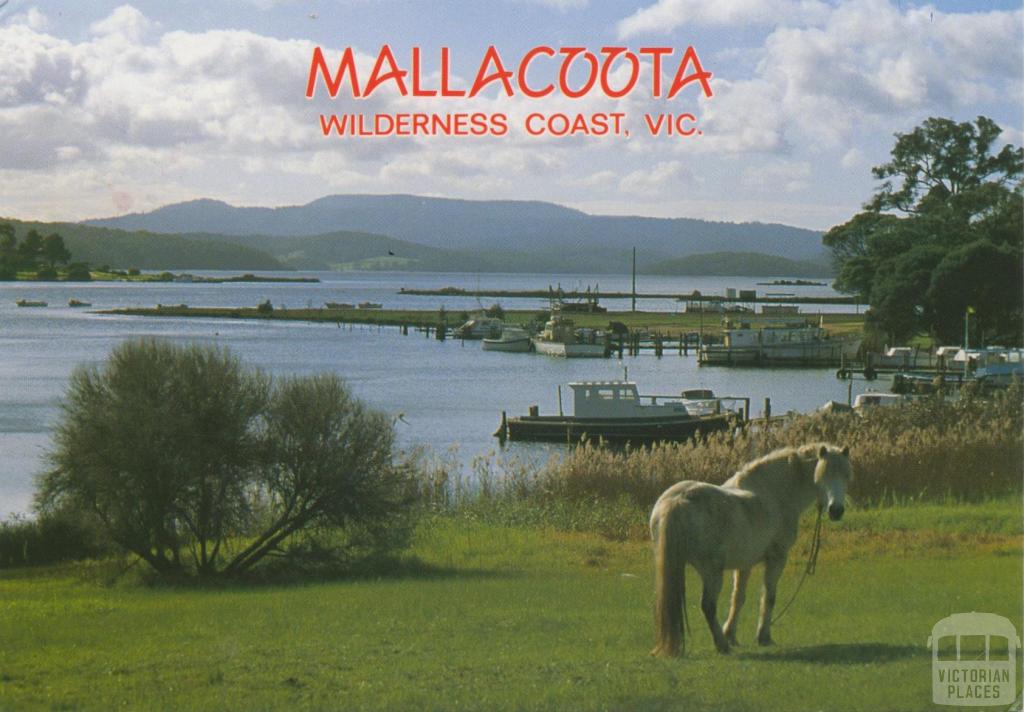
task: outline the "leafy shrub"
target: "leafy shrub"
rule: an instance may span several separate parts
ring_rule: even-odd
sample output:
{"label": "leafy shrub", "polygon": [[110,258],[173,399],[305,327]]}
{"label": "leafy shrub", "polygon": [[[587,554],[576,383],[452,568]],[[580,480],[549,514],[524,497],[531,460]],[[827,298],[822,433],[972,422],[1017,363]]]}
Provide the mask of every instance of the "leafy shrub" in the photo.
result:
{"label": "leafy shrub", "polygon": [[99,556],[111,552],[112,546],[89,518],[78,513],[62,511],[34,519],[18,517],[0,523],[0,568],[47,564],[70,560],[77,560]]}
{"label": "leafy shrub", "polygon": [[65,277],[66,281],[82,282],[87,281],[91,281],[91,275],[89,267],[87,263],[76,262],[68,266]]}
{"label": "leafy shrub", "polygon": [[339,377],[329,375],[273,381],[260,372],[243,368],[236,358],[214,347],[183,347],[156,341],[129,341],[115,348],[104,367],[78,368],[72,376],[51,456],[52,469],[43,476],[36,501],[44,514],[66,508],[91,513],[114,543],[139,556],[164,576],[241,574],[271,554],[289,555],[288,546],[295,538],[334,528],[362,533],[359,546],[379,549],[401,545],[407,538],[414,494],[407,469],[393,463],[393,430],[389,420],[352,397]]}

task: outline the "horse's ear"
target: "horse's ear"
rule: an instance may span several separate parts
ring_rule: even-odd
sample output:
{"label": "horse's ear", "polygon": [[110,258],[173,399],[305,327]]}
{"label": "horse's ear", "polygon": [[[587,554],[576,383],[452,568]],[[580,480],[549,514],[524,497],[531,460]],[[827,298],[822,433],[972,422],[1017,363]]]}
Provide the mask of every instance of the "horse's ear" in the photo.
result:
{"label": "horse's ear", "polygon": [[828,450],[827,446],[823,445],[822,445],[819,451],[818,456],[819,454],[819,459],[823,459],[827,456],[828,452]]}
{"label": "horse's ear", "polygon": [[848,458],[850,449],[848,445],[843,447],[842,451],[842,455],[847,456]]}

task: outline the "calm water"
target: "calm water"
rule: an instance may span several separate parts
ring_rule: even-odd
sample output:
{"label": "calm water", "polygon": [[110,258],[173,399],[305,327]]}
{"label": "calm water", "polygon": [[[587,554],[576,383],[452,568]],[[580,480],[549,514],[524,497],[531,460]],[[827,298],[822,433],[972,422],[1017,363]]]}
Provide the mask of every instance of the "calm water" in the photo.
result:
{"label": "calm water", "polygon": [[[771,397],[774,412],[811,410],[829,399],[846,400],[846,385],[834,379],[834,369],[777,370],[698,368],[694,357],[644,355],[622,359],[562,360],[533,355],[481,352],[479,342],[437,341],[416,333],[403,337],[396,329],[202,319],[169,319],[105,316],[63,306],[72,298],[92,302],[94,309],[186,303],[193,306],[250,306],[268,298],[277,306],[320,306],[325,301],[376,301],[388,308],[445,308],[451,312],[477,308],[473,297],[417,297],[397,295],[399,288],[478,287],[504,290],[541,289],[556,283],[567,289],[599,284],[602,291],[628,291],[630,276],[429,274],[429,273],[316,273],[320,284],[88,284],[0,283],[0,516],[30,510],[34,474],[43,469],[50,429],[58,416],[60,397],[74,366],[101,362],[112,347],[127,337],[147,336],[228,346],[247,362],[281,375],[333,371],[346,378],[357,395],[386,412],[403,417],[395,424],[402,447],[425,445],[443,453],[454,447],[461,463],[499,449],[492,435],[503,409],[517,415],[534,403],[547,413],[557,412],[556,386],[573,380],[622,378],[624,365],[643,393],[677,394],[683,388],[710,387],[720,395],[751,396],[755,414],[766,396]],[[725,287],[754,288],[755,278],[639,277],[638,292],[723,293]],[[520,457],[547,458],[558,446],[513,443],[503,451]],[[809,295],[832,293],[830,288],[755,287],[760,291],[783,291]],[[671,300],[648,300],[637,305],[644,310],[676,311],[678,304]],[[502,299],[505,308],[544,308],[546,301]],[[41,299],[52,305],[44,309],[17,308],[18,298]],[[628,309],[628,300],[604,300],[609,309]]]}

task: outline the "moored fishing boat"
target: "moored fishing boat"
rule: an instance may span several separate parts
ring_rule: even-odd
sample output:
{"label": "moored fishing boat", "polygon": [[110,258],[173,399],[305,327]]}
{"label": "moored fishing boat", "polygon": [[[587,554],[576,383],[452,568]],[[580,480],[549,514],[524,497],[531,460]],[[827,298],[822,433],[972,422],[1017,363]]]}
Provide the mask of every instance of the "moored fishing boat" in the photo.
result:
{"label": "moored fishing boat", "polygon": [[455,338],[470,340],[489,339],[497,339],[502,332],[503,328],[503,324],[502,320],[497,318],[484,316],[476,316],[468,320],[455,330],[454,334]]}
{"label": "moored fishing boat", "polygon": [[532,407],[530,415],[508,418],[504,417],[496,435],[514,440],[577,442],[581,439],[640,444],[661,441],[680,441],[711,432],[727,429],[732,423],[745,420],[749,409],[749,398],[717,398],[702,390],[698,399],[688,399],[681,396],[640,395],[636,383],[629,381],[587,381],[569,383],[573,396],[573,415],[541,415]]}
{"label": "moored fishing boat", "polygon": [[581,357],[594,358],[608,356],[609,348],[603,333],[592,329],[576,329],[574,321],[562,315],[559,306],[552,307],[550,318],[541,333],[532,340],[537,353],[560,357],[575,358]]}
{"label": "moored fishing boat", "polygon": [[807,322],[772,322],[753,325],[744,322],[734,326],[730,321],[726,319],[722,344],[702,344],[699,353],[699,362],[703,365],[756,365],[763,366],[786,365],[812,365],[827,366],[840,365],[856,356],[861,342],[861,337],[838,338],[831,335],[820,325]]}
{"label": "moored fishing boat", "polygon": [[69,307],[90,307],[92,306],[91,302],[87,302],[75,299],[71,299],[67,302]]}
{"label": "moored fishing boat", "polygon": [[483,338],[481,349],[487,351],[514,352],[518,353],[529,352],[532,348],[532,343],[530,335],[526,330],[518,327],[505,326],[501,330],[500,336],[495,337]]}
{"label": "moored fishing boat", "polygon": [[19,299],[15,302],[18,307],[47,307],[48,305],[47,301],[37,300]]}

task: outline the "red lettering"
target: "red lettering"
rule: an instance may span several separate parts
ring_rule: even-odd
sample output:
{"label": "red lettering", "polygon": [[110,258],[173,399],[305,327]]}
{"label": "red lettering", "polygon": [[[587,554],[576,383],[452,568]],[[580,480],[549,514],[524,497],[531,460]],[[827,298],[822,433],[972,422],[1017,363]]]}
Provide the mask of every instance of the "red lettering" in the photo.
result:
{"label": "red lettering", "polygon": [[[500,56],[495,47],[492,45],[488,47],[469,94],[469,97],[474,97],[489,84],[495,81],[499,81],[503,84],[506,95],[510,97],[515,95],[509,80],[512,76],[512,72],[505,69]],[[495,71],[485,76],[485,72],[492,63],[495,67]]]}
{"label": "red lettering", "polygon": [[[363,97],[369,97],[378,86],[387,80],[393,80],[396,84],[401,95],[406,96],[408,92],[403,79],[408,73],[404,70],[399,69],[389,46],[385,44],[381,49],[364,91]],[[386,62],[390,69],[386,73],[380,74]]]}
{"label": "red lettering", "polygon": [[420,84],[421,76],[420,53],[419,47],[413,47],[412,52],[412,94],[416,97],[429,97],[436,96],[438,90],[426,90],[421,88]]}
{"label": "red lettering", "polygon": [[532,90],[527,83],[527,76],[528,66],[535,56],[539,54],[544,54],[552,58],[556,54],[553,49],[547,46],[539,46],[530,50],[523,58],[518,70],[518,82],[520,89],[524,95],[533,98],[541,98],[549,94],[554,91],[554,86],[551,82],[544,88],[538,91]]}
{"label": "red lettering", "polygon": [[[601,51],[607,55],[602,66],[600,81],[603,93],[610,98],[620,98],[630,93],[635,86],[639,78],[640,64],[638,57],[624,47],[603,47]],[[620,91],[612,91],[609,82],[609,75],[611,67],[616,57],[624,53],[625,58],[630,65],[631,69],[630,77],[625,86]]]}
{"label": "red lettering", "polygon": [[306,98],[314,97],[317,75],[322,76],[327,87],[330,97],[335,98],[340,90],[344,74],[348,74],[353,98],[361,97],[354,61],[353,51],[350,47],[344,51],[336,74],[332,76],[327,68],[321,47],[314,47],[306,90]]}
{"label": "red lettering", "polygon": [[661,57],[672,54],[673,49],[669,47],[646,47],[639,50],[639,54],[649,54],[652,58],[652,96],[655,98],[661,98]]}
{"label": "red lettering", "polygon": [[[712,77],[711,73],[704,70],[694,48],[690,45],[686,50],[681,60],[668,95],[668,99],[674,98],[684,87],[692,82],[699,82],[706,98],[711,98],[713,93],[708,80]],[[691,74],[686,73],[692,63]]]}
{"label": "red lettering", "polygon": [[[569,98],[579,98],[588,93],[598,79],[598,61],[595,55],[581,47],[570,47],[559,50],[567,57],[563,61],[559,75],[559,86],[563,95]],[[578,90],[572,90],[568,85],[568,72],[575,58],[581,54],[590,66],[590,73],[587,82]]]}
{"label": "red lettering", "polygon": [[448,47],[441,47],[441,97],[461,97],[466,95],[465,90],[461,90],[451,89],[448,84],[450,73],[450,52]]}

